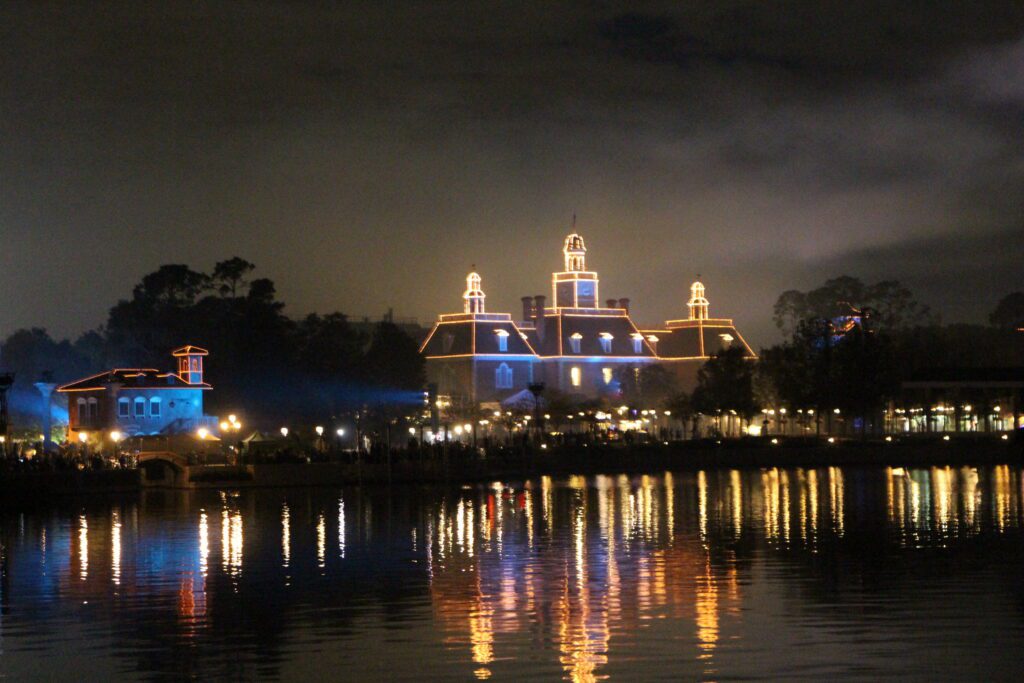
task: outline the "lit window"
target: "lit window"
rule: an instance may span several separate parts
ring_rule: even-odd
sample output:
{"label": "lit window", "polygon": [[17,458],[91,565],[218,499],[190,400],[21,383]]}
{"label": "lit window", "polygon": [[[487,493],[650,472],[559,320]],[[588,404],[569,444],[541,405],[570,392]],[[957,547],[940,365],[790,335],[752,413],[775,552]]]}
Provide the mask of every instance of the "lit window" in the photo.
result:
{"label": "lit window", "polygon": [[722,341],[723,347],[728,348],[730,347],[732,341],[734,341],[734,337],[730,334],[726,333],[723,333],[719,335]]}
{"label": "lit window", "polygon": [[602,368],[602,374],[603,380],[605,385],[610,385],[613,379],[613,373],[612,368],[608,367]]}
{"label": "lit window", "polygon": [[643,348],[643,336],[638,333],[632,335],[633,349],[633,353],[637,355],[642,354]]}
{"label": "lit window", "polygon": [[496,333],[498,341],[498,348],[499,352],[508,352],[508,332],[504,330],[497,330]]}
{"label": "lit window", "polygon": [[657,344],[659,340],[657,336],[653,335],[648,335],[647,340],[655,354],[657,351]]}
{"label": "lit window", "polygon": [[157,397],[150,400],[150,417],[161,417],[161,399]]}
{"label": "lit window", "polygon": [[570,377],[572,386],[577,387],[581,386],[581,371],[579,367],[572,367],[570,370]]}
{"label": "lit window", "polygon": [[137,397],[134,402],[134,416],[137,418],[145,416],[146,412],[145,405],[146,407],[146,400],[141,397]]}
{"label": "lit window", "polygon": [[605,354],[610,354],[612,351],[612,343],[613,337],[610,333],[604,332],[599,334],[602,351]]}
{"label": "lit window", "polygon": [[129,399],[123,397],[118,399],[118,416],[122,418],[130,417],[130,403]]}
{"label": "lit window", "polygon": [[573,334],[570,338],[570,342],[571,352],[578,355],[581,351],[580,350],[582,335],[578,332]]}
{"label": "lit window", "polygon": [[508,389],[513,387],[513,370],[505,363],[501,363],[495,373],[495,386],[499,389]]}

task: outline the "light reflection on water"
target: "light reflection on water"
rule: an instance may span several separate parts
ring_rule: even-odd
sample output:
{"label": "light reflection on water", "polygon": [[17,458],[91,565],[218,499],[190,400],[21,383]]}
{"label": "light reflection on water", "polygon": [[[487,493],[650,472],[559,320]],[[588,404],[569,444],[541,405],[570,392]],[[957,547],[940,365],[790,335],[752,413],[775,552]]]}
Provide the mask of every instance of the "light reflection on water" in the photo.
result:
{"label": "light reflection on water", "polygon": [[137,499],[65,503],[48,510],[0,516],[0,678],[202,677],[311,679],[327,671],[357,679],[560,677],[577,681],[646,677],[722,679],[875,676],[887,672],[911,678],[1013,676],[1022,635],[1022,472],[1015,466],[990,467],[762,469],[540,478],[442,490],[399,488],[393,490],[315,489],[207,493],[151,492]]}

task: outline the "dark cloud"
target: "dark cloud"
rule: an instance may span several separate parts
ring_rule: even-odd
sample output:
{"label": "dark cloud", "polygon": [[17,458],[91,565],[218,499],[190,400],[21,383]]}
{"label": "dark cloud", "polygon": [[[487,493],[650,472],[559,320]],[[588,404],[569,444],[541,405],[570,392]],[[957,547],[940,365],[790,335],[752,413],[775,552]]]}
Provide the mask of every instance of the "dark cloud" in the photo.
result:
{"label": "dark cloud", "polygon": [[971,280],[980,303],[1024,286],[1013,260],[1024,210],[1024,6],[1019,2],[823,2],[810,3],[349,3],[339,7],[313,2],[99,3],[11,2],[0,5],[0,290],[11,293],[0,311],[0,332],[41,323],[64,335],[97,323],[142,274],[165,262],[189,262],[201,269],[237,252],[275,280],[294,312],[335,309],[368,314],[390,307],[426,320],[457,305],[465,269],[477,263],[492,305],[514,311],[520,295],[546,291],[569,217],[575,209],[608,295],[632,296],[638,313],[651,322],[681,313],[689,278],[704,273],[717,312],[736,316],[756,343],[771,341],[770,306],[782,289],[812,287],[833,274],[906,279],[947,318],[985,319],[951,282]]}

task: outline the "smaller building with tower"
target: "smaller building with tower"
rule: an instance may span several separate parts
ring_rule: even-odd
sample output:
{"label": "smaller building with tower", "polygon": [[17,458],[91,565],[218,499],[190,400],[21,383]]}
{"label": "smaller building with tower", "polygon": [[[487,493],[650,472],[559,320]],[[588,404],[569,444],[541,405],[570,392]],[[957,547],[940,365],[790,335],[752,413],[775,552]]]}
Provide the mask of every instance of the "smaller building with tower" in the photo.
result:
{"label": "smaller building with tower", "polygon": [[486,313],[480,274],[473,272],[468,275],[462,313],[441,314],[422,346],[429,381],[437,383],[439,394],[476,403],[500,401],[526,389],[533,382],[543,382],[547,387],[582,398],[616,395],[622,371],[637,371],[646,364],[661,364],[678,378],[681,389],[690,390],[696,385],[698,369],[711,357],[726,348],[739,347],[746,358],[757,358],[729,318],[712,318],[704,284],[698,281],[690,285],[686,316],[657,326],[641,327],[631,318],[629,298],[600,300],[598,273],[587,268],[587,250],[582,236],[574,230],[564,239],[562,251],[563,269],[552,274],[551,302],[543,295],[522,297],[522,318],[516,322],[509,313]]}
{"label": "smaller building with tower", "polygon": [[117,431],[126,436],[171,435],[194,432],[203,427],[214,433],[217,425],[217,418],[204,415],[203,393],[213,388],[203,378],[203,362],[209,351],[192,345],[186,345],[170,352],[177,365],[177,372],[164,372],[151,368],[116,368],[62,385],[56,390],[68,397],[69,438],[74,439],[80,434]]}

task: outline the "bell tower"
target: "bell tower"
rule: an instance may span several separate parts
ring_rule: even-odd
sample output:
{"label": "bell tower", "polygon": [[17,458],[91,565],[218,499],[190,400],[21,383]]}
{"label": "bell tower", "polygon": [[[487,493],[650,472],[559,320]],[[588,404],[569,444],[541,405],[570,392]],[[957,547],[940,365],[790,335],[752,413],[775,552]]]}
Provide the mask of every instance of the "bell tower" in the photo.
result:
{"label": "bell tower", "polygon": [[207,350],[191,345],[187,345],[172,351],[172,355],[177,358],[178,376],[189,385],[203,384],[203,357],[209,355]]}
{"label": "bell tower", "polygon": [[563,245],[564,271],[553,274],[553,305],[557,308],[598,308],[598,278],[596,272],[586,271],[586,248],[582,235],[573,232],[566,237]]}
{"label": "bell tower", "polygon": [[469,274],[466,279],[467,287],[463,295],[465,313],[485,313],[485,300],[486,296],[481,288],[481,284],[482,280],[480,275],[474,271]]}
{"label": "bell tower", "polygon": [[689,320],[707,320],[709,317],[709,302],[705,297],[705,287],[699,280],[692,283],[690,290],[691,296],[687,304],[689,311]]}

